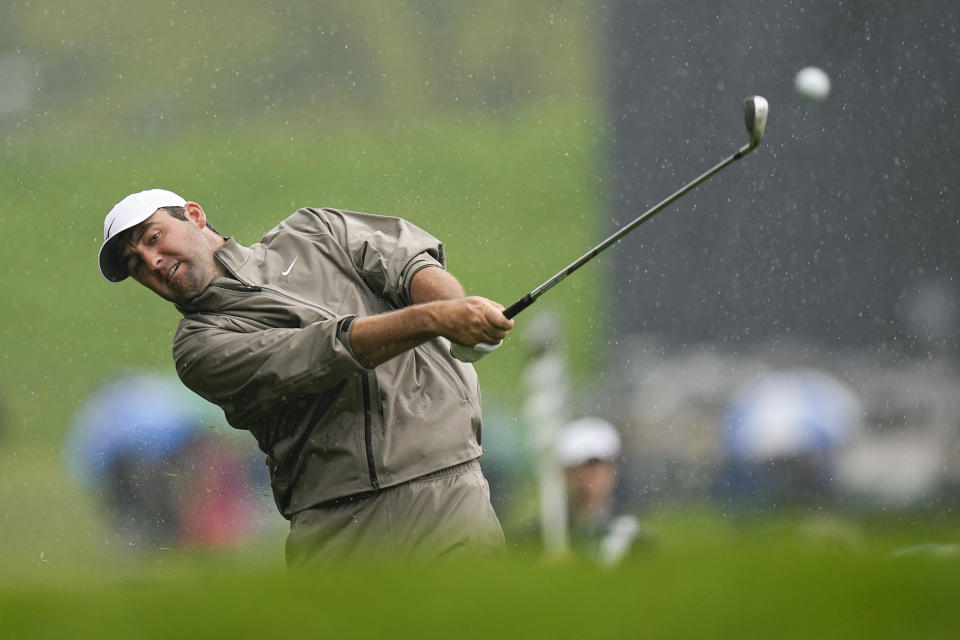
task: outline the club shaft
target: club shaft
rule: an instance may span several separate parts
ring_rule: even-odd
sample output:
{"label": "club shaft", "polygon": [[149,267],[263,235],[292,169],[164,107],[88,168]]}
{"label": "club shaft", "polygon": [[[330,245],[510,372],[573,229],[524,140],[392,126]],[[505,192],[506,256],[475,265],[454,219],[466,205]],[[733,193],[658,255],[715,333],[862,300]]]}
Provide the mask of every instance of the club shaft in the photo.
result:
{"label": "club shaft", "polygon": [[523,296],[504,311],[504,315],[508,318],[513,318],[523,310],[532,304],[545,292],[557,284],[628,233],[682,196],[727,166],[753,150],[758,145],[750,143],[744,146],[735,153],[708,170],[639,216],[584,254],[572,263],[539,286]]}

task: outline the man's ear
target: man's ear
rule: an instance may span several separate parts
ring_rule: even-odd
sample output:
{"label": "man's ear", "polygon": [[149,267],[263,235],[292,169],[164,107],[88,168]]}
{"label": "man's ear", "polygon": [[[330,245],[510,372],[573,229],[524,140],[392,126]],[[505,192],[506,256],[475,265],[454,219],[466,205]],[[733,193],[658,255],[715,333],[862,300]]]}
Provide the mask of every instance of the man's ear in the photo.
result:
{"label": "man's ear", "polygon": [[198,228],[203,229],[206,225],[206,220],[205,213],[200,205],[195,202],[186,202],[183,208],[188,220],[195,224]]}

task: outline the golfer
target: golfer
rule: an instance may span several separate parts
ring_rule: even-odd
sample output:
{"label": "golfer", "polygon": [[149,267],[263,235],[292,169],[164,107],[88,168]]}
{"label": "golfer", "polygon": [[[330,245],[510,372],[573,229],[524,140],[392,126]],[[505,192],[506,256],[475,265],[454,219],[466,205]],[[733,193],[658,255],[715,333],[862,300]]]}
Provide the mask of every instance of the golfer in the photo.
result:
{"label": "golfer", "polygon": [[472,346],[479,342],[498,343],[513,326],[500,304],[481,297],[466,297],[460,283],[446,271],[443,244],[427,233],[402,219],[327,208],[300,208],[250,247],[221,236],[208,222],[203,207],[166,190],[153,189],[126,196],[106,215],[98,266],[106,279],[115,283],[129,276],[175,305],[182,315],[172,343],[176,370],[184,385],[222,408],[231,426],[252,432],[266,456],[276,505],[292,525],[287,541],[287,564],[293,568],[369,554],[437,558],[463,553],[496,553],[503,545],[503,533],[489,500],[489,487],[479,468],[481,421],[478,380],[472,366],[450,357],[450,341]]}

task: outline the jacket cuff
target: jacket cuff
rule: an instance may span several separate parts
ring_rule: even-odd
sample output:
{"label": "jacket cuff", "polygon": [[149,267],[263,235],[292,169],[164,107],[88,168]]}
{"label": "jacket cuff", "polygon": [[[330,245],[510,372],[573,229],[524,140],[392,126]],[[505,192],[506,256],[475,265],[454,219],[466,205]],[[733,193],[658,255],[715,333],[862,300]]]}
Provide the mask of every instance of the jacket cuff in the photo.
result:
{"label": "jacket cuff", "polygon": [[348,352],[353,359],[365,369],[369,368],[359,359],[353,350],[349,335],[351,326],[358,316],[352,315],[344,318],[338,323],[336,337]]}

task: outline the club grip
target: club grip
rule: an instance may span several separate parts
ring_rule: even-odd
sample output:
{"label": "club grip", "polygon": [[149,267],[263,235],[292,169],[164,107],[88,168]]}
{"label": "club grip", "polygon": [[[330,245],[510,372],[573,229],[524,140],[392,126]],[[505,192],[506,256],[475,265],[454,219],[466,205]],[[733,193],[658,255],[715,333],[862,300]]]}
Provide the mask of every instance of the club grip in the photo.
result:
{"label": "club grip", "polygon": [[535,300],[530,293],[528,293],[505,310],[503,313],[506,318],[511,319],[517,315],[526,308],[532,304]]}

